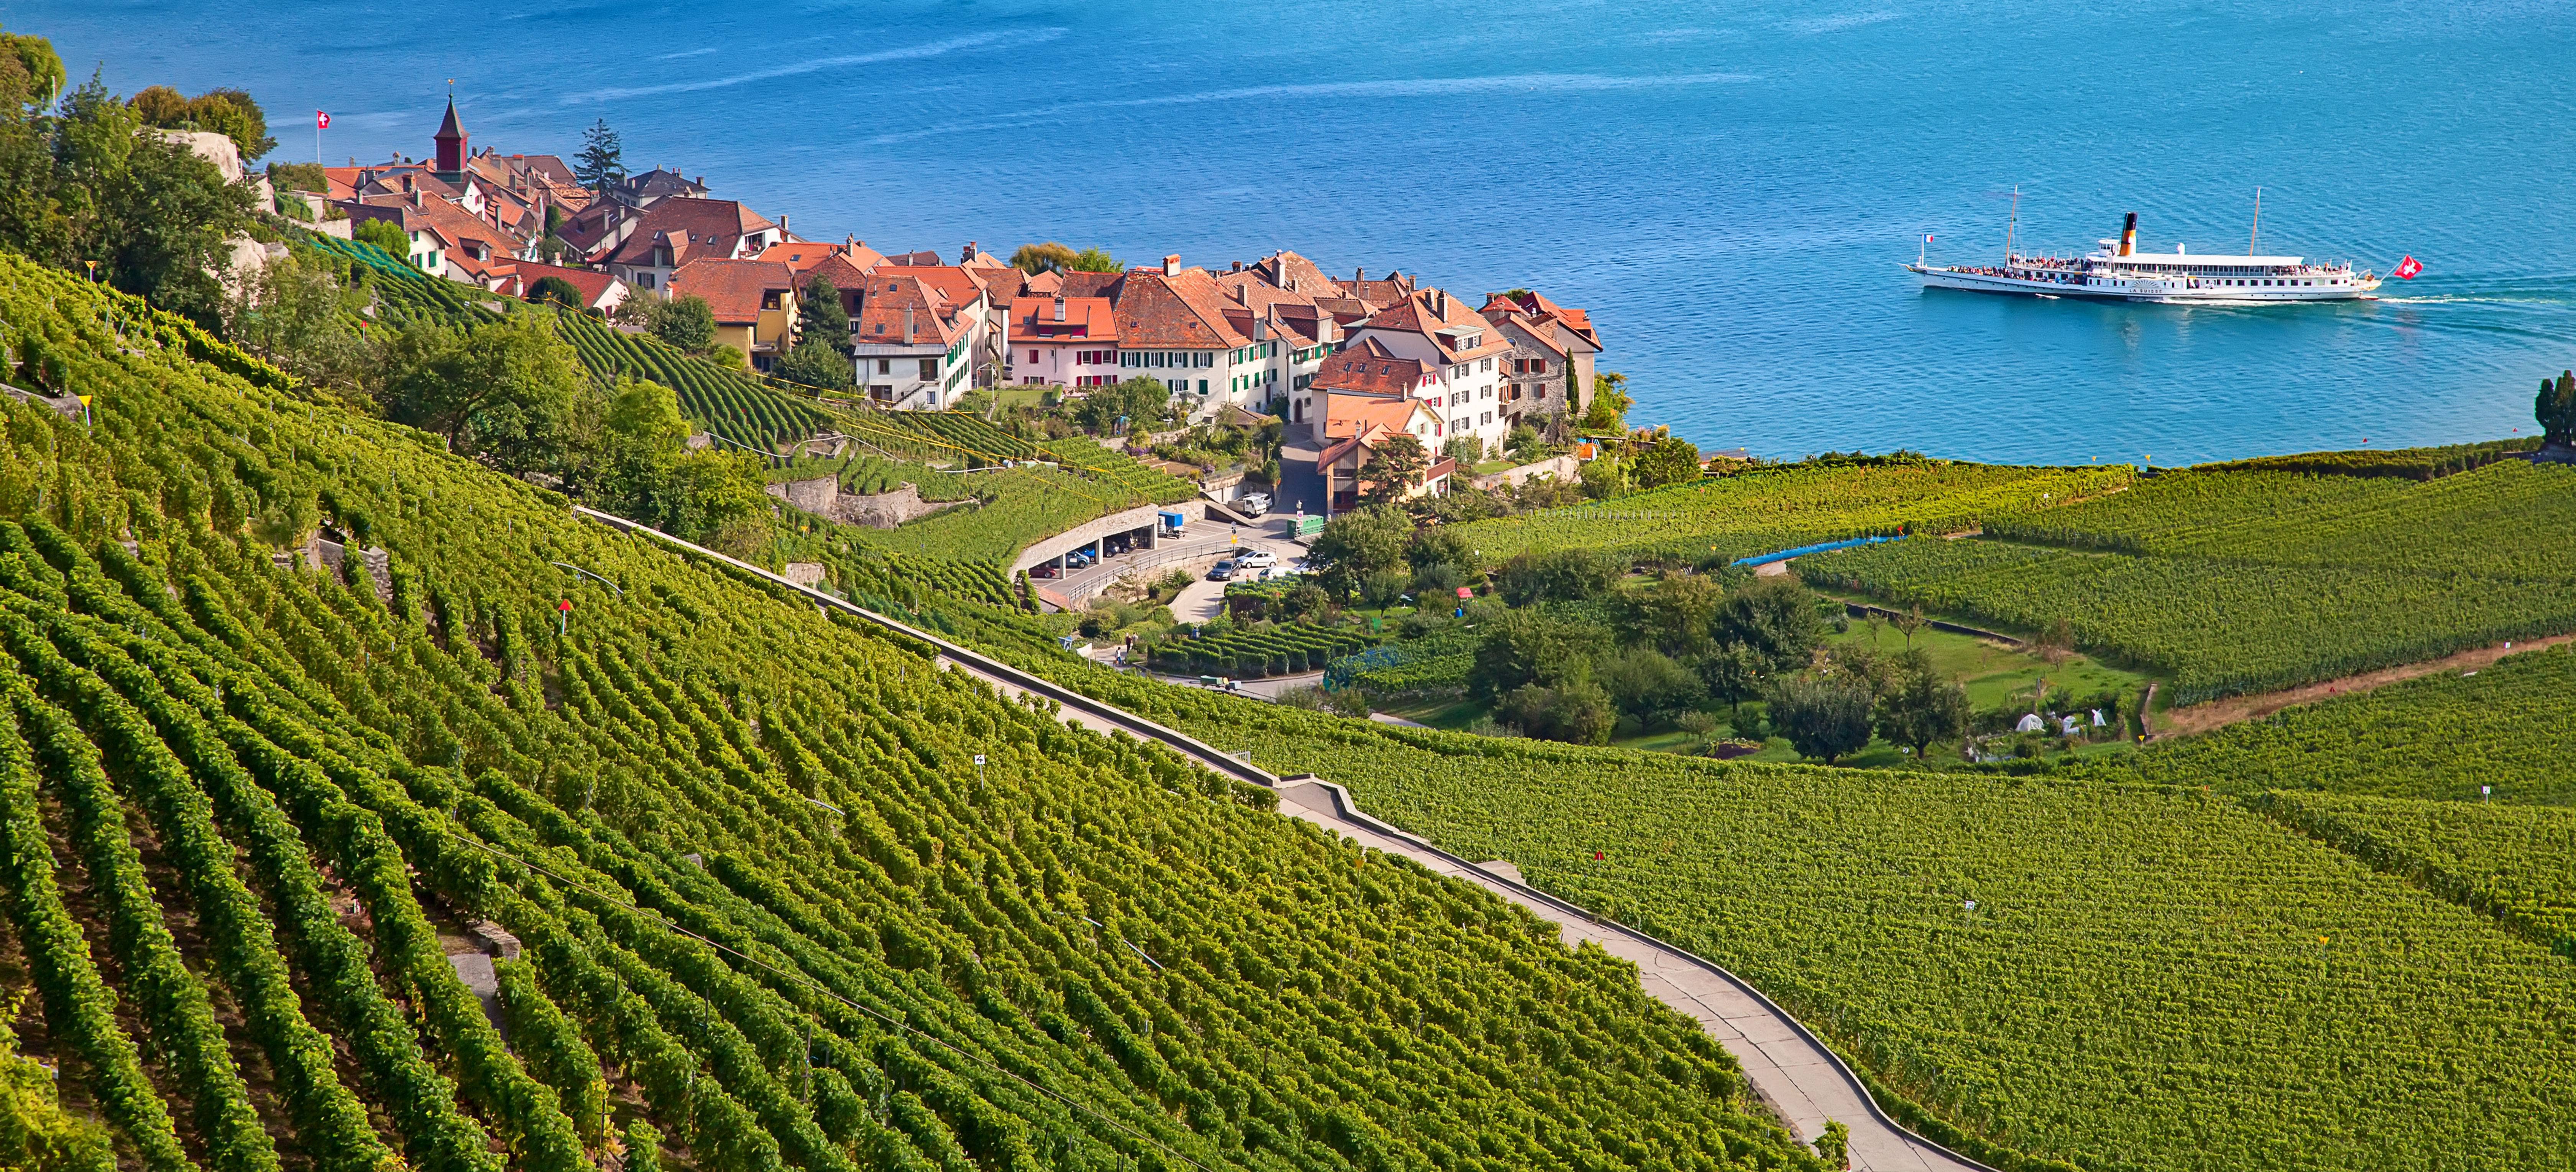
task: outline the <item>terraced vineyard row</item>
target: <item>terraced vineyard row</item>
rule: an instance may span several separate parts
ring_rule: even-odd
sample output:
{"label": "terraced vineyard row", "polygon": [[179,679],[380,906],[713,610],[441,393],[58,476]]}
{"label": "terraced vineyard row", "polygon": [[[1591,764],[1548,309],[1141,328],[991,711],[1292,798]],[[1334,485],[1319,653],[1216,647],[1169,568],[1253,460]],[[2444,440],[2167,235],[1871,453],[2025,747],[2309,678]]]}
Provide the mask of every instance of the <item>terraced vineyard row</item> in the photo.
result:
{"label": "terraced vineyard row", "polygon": [[2084,647],[2173,675],[2175,704],[2273,689],[2435,658],[2471,648],[2576,631],[2576,550],[2541,535],[2576,527],[2576,470],[2515,461],[2422,483],[2392,478],[2309,477],[2273,472],[2185,473],[2159,477],[2118,496],[1990,524],[1983,541],[1913,540],[1801,558],[1795,568],[1806,581],[2025,631],[2041,631],[2064,619]]}
{"label": "terraced vineyard row", "polygon": [[[401,430],[263,390],[185,359],[155,331],[110,335],[100,295],[59,274],[0,257],[0,322],[81,343],[70,373],[95,398],[96,431],[12,402],[0,415],[0,833],[13,845],[4,910],[43,987],[30,1021],[143,1167],[581,1171],[618,1156],[725,1172],[1156,1167],[1514,1169],[1538,1166],[1821,1169],[1755,1112],[1736,1069],[1693,1023],[1648,1001],[1624,963],[1559,946],[1553,930],[1487,896],[1261,811],[1267,799],[1148,747],[1070,730],[898,642],[565,514],[535,490],[409,440]],[[338,527],[391,551],[390,570],[285,568],[242,532],[248,517],[310,491]],[[515,934],[525,954],[496,962],[507,1045],[445,952],[483,922]],[[80,911],[44,896],[46,860],[87,892]],[[136,867],[138,840],[175,866]]]}
{"label": "terraced vineyard row", "polygon": [[[2576,1041],[2561,1027],[2576,1011],[2569,960],[2395,874],[2374,873],[2324,841],[2289,834],[2231,797],[2172,787],[1740,764],[1363,724],[1299,710],[1149,684],[1102,669],[1055,668],[1066,682],[1288,774],[1313,771],[1346,783],[1369,810],[1469,858],[1509,859],[1535,884],[1728,965],[1824,1034],[1884,1088],[1930,1112],[1930,1135],[1999,1166],[2173,1170],[2244,1166],[2294,1170],[2564,1167],[2576,1162]],[[2485,888],[2511,906],[2555,907],[2565,888],[2546,869],[2569,858],[2558,827],[2481,864],[2478,844],[2518,841],[2466,826],[2451,836],[2458,875],[2502,874]]]}
{"label": "terraced vineyard row", "polygon": [[743,372],[727,370],[682,353],[651,337],[623,332],[582,314],[559,314],[559,328],[590,369],[606,375],[626,374],[664,384],[678,395],[685,416],[732,442],[772,453],[834,427],[830,418],[808,405],[767,388]]}
{"label": "terraced vineyard row", "polygon": [[1693,562],[1715,555],[1729,560],[1834,539],[1908,532],[1943,533],[1975,528],[1994,520],[2116,490],[2131,482],[2129,467],[2034,468],[1922,461],[1872,465],[1800,465],[1756,470],[1634,494],[1611,501],[1472,523],[1461,529],[1489,563],[1523,552],[1585,547]]}
{"label": "terraced vineyard row", "polygon": [[1255,677],[1320,670],[1339,657],[1375,642],[1375,637],[1356,627],[1323,628],[1299,624],[1281,624],[1199,638],[1170,641],[1155,646],[1152,663],[1167,670]]}

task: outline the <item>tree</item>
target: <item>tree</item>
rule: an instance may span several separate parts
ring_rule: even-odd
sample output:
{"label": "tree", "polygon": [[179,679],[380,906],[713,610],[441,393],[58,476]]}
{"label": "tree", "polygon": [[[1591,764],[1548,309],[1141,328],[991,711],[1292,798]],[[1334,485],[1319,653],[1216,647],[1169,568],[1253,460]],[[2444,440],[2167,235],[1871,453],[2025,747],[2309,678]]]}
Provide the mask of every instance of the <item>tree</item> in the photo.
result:
{"label": "tree", "polygon": [[2043,633],[2031,643],[2032,650],[2052,666],[2060,665],[2074,653],[2076,640],[2068,620],[2061,616],[2053,620]]}
{"label": "tree", "polygon": [[68,83],[67,72],[59,56],[45,37],[0,32],[0,104],[21,117],[51,105]]}
{"label": "tree", "polygon": [[1625,431],[1624,416],[1634,401],[1625,392],[1626,376],[1617,372],[1601,371],[1594,375],[1592,397],[1579,424],[1585,431],[1596,433]]}
{"label": "tree", "polygon": [[1570,622],[1534,609],[1507,610],[1484,625],[1467,679],[1470,696],[1488,704],[1504,694],[1528,684],[1551,684],[1566,678],[1579,661],[1586,674],[1590,673],[1589,655],[1607,639],[1597,627]]}
{"label": "tree", "polygon": [[459,335],[431,321],[406,328],[393,347],[395,367],[382,390],[385,417],[446,436],[453,451],[480,457],[507,472],[553,470],[568,463],[565,448],[583,381],[576,353],[552,333],[549,320],[540,315],[520,315]]}
{"label": "tree", "polygon": [[782,380],[825,390],[847,390],[855,384],[855,369],[851,358],[846,351],[836,350],[825,343],[811,340],[801,340],[790,352],[775,365],[772,372]]}
{"label": "tree", "polygon": [[1009,260],[1013,266],[1029,274],[1064,270],[1073,266],[1080,256],[1075,250],[1058,242],[1048,241],[1041,243],[1025,244],[1016,249]]}
{"label": "tree", "polygon": [[1379,442],[1359,471],[1359,479],[1370,484],[1364,495],[1369,501],[1382,503],[1401,500],[1407,492],[1418,484],[1430,461],[1419,439],[1409,433],[1400,432]]}
{"label": "tree", "polygon": [[1073,422],[1091,432],[1105,436],[1115,433],[1122,418],[1129,429],[1149,429],[1169,416],[1172,392],[1166,384],[1149,376],[1138,375],[1108,387],[1095,388],[1073,406],[1070,413]]}
{"label": "tree", "polygon": [[715,343],[717,326],[711,307],[702,297],[687,295],[666,302],[656,307],[650,328],[652,333],[663,341],[686,353],[698,354],[708,351]]}
{"label": "tree", "polygon": [[361,391],[373,365],[373,352],[356,327],[368,298],[364,291],[343,285],[330,261],[311,251],[298,249],[245,276],[224,309],[224,328],[228,340],[316,386],[353,393]]}
{"label": "tree", "polygon": [[1471,540],[1456,528],[1445,526],[1433,526],[1412,534],[1405,551],[1405,561],[1417,572],[1433,565],[1445,565],[1462,569],[1472,569],[1478,561]]}
{"label": "tree", "polygon": [[83,268],[79,261],[97,260],[101,277],[118,288],[211,327],[220,327],[232,237],[249,231],[256,199],[250,182],[228,183],[211,162],[143,127],[138,116],[94,78],[65,99],[62,116],[49,122],[53,171],[48,180],[63,236],[31,247],[5,240],[64,268]]}
{"label": "tree", "polygon": [[2576,371],[2564,371],[2555,381],[2543,378],[2535,406],[2535,414],[2543,429],[2545,442],[2562,446],[2576,444]]}
{"label": "tree", "polygon": [[531,287],[527,300],[533,303],[550,303],[574,312],[584,311],[585,298],[579,288],[560,276],[549,275],[542,278]]}
{"label": "tree", "polygon": [[407,233],[393,220],[371,218],[357,222],[352,228],[352,238],[357,242],[371,245],[387,253],[398,260],[409,260],[410,243]]}
{"label": "tree", "polygon": [[1639,647],[1602,656],[1596,663],[1597,677],[1619,710],[1645,721],[1694,709],[1707,697],[1704,683],[1698,676],[1653,648]]}
{"label": "tree", "polygon": [[1601,595],[1615,583],[1624,567],[1616,558],[1586,549],[1567,548],[1538,553],[1521,552],[1503,563],[1495,572],[1496,587],[1506,604],[1520,608],[1543,600],[1580,601]]}
{"label": "tree", "polygon": [[1771,724],[1802,756],[1819,759],[1831,766],[1841,757],[1865,747],[1871,738],[1873,697],[1863,682],[1847,675],[1825,676],[1801,674],[1777,679],[1766,695]]}
{"label": "tree", "polygon": [[575,176],[583,186],[603,198],[610,188],[624,181],[628,177],[622,161],[622,145],[619,134],[607,124],[602,117],[584,132],[584,147],[575,158]]}
{"label": "tree", "polygon": [[1957,738],[1966,732],[1970,706],[1963,688],[1957,682],[1941,677],[1924,657],[1909,652],[1902,660],[1889,689],[1879,698],[1874,722],[1879,735],[1891,743],[1910,747],[1919,761],[1930,744]]}
{"label": "tree", "polygon": [[841,291],[827,278],[818,273],[813,276],[799,295],[799,345],[807,341],[818,342],[846,356],[850,346],[850,322]]}
{"label": "tree", "polygon": [[1906,648],[1910,653],[1912,638],[1929,623],[1921,603],[1914,603],[1907,612],[1897,614],[1891,621],[1893,626],[1904,636]]}
{"label": "tree", "polygon": [[1346,512],[1330,519],[1309,546],[1306,563],[1325,588],[1340,596],[1350,596],[1370,574],[1400,566],[1413,524],[1400,510],[1379,506]]}
{"label": "tree", "polygon": [[1717,646],[1711,627],[1723,598],[1719,584],[1709,575],[1666,573],[1648,589],[1631,594],[1624,601],[1630,617],[1625,629],[1631,642],[1651,646],[1674,659],[1695,660],[1708,656]]}
{"label": "tree", "polygon": [[171,87],[155,85],[138,92],[126,103],[144,125],[161,129],[206,131],[224,134],[234,142],[245,165],[276,148],[276,139],[267,133],[264,112],[246,91],[230,88],[217,88],[190,100]]}
{"label": "tree", "polygon": [[1699,479],[1702,474],[1697,447],[1677,436],[1664,435],[1635,458],[1633,471],[1639,488],[1653,488],[1668,484],[1685,483]]}
{"label": "tree", "polygon": [[1470,469],[1484,460],[1484,447],[1483,442],[1471,435],[1454,435],[1443,444],[1442,453],[1444,457],[1454,461],[1463,468]]}
{"label": "tree", "polygon": [[1067,266],[1071,271],[1113,273],[1122,271],[1124,266],[1110,254],[1095,246],[1086,248],[1073,259]]}
{"label": "tree", "polygon": [[1764,674],[1788,672],[1804,665],[1824,637],[1824,626],[1818,615],[1815,596],[1792,577],[1761,578],[1726,595],[1717,610],[1712,631],[1721,645],[1743,646]]}
{"label": "tree", "polygon": [[1513,690],[1496,704],[1496,716],[1534,736],[1575,744],[1607,744],[1617,721],[1609,693],[1586,670],[1576,672],[1552,686],[1529,684]]}

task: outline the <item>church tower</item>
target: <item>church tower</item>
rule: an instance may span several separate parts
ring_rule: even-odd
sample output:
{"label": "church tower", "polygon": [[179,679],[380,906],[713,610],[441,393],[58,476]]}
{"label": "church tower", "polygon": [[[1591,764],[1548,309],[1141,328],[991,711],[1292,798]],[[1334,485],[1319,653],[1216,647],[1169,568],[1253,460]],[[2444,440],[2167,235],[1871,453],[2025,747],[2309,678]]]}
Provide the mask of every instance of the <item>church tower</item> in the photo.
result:
{"label": "church tower", "polygon": [[434,137],[435,145],[436,173],[442,178],[453,180],[464,171],[469,155],[467,134],[462,128],[452,95],[449,99],[444,118]]}

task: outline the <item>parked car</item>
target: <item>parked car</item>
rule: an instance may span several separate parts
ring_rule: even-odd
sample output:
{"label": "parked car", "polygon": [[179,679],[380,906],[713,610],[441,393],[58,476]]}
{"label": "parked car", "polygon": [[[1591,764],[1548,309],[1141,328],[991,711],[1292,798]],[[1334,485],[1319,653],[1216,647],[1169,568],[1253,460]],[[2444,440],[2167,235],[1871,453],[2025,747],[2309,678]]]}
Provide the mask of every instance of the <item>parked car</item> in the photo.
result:
{"label": "parked car", "polygon": [[1231,560],[1222,560],[1217,562],[1208,575],[1208,579],[1214,581],[1228,581],[1232,579],[1237,567],[1236,563]]}
{"label": "parked car", "polygon": [[1256,492],[1243,495],[1236,502],[1236,511],[1245,517],[1258,517],[1263,515],[1270,509],[1272,501],[1268,494]]}
{"label": "parked car", "polygon": [[1264,568],[1276,565],[1278,560],[1277,555],[1267,550],[1253,549],[1238,555],[1234,560],[1239,567],[1250,568]]}

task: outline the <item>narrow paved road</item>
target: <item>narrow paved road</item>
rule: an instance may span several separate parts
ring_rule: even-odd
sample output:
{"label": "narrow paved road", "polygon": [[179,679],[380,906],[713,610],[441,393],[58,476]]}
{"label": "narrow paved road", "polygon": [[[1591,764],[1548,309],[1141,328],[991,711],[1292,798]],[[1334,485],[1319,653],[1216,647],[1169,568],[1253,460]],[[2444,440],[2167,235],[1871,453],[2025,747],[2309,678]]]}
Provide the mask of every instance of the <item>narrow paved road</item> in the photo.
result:
{"label": "narrow paved road", "polygon": [[1559,926],[1569,947],[1588,939],[1637,966],[1644,991],[1696,1020],[1737,1059],[1753,1089],[1785,1120],[1800,1140],[1812,1143],[1831,1119],[1849,1127],[1852,1167],[1860,1172],[1993,1172],[1899,1127],[1880,1110],[1854,1075],[1805,1027],[1749,985],[1717,965],[1525,885],[1509,863],[1474,864],[1360,811],[1343,787],[1310,775],[1283,779],[1188,736],[833,596],[792,583],[757,567],[611,515],[576,506],[577,513],[725,564],[940,649],[942,666],[972,673],[1011,695],[1033,694],[1058,702],[1067,724],[1102,731],[1120,730],[1177,750],[1209,770],[1277,790],[1280,813],[1322,825],[1372,848],[1402,855],[1442,875],[1477,884]]}

